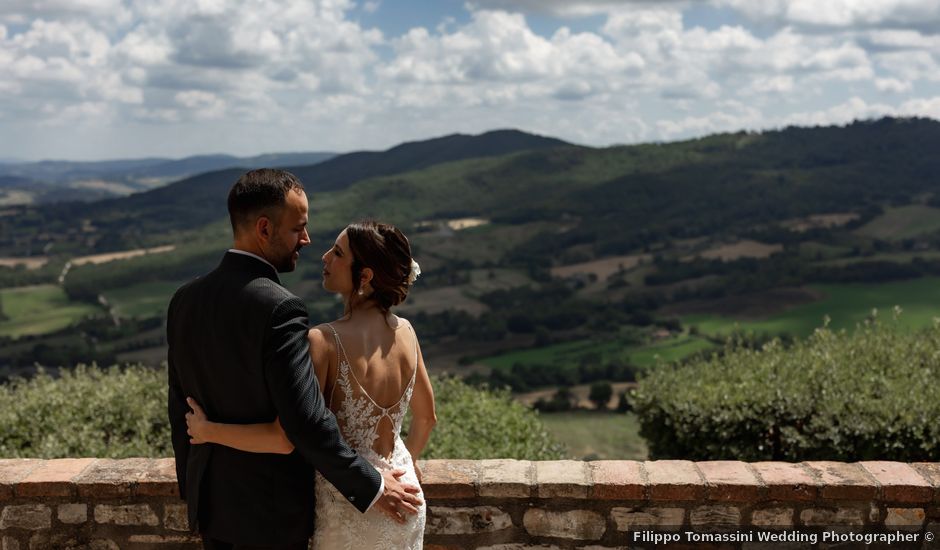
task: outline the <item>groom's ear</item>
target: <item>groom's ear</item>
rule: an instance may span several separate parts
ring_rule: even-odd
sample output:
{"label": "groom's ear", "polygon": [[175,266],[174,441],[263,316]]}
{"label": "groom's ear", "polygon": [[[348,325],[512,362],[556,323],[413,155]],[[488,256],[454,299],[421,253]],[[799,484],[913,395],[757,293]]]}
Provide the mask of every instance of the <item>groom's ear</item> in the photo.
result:
{"label": "groom's ear", "polygon": [[260,215],[255,222],[255,232],[258,237],[264,240],[269,240],[273,234],[273,225],[269,217],[265,215]]}

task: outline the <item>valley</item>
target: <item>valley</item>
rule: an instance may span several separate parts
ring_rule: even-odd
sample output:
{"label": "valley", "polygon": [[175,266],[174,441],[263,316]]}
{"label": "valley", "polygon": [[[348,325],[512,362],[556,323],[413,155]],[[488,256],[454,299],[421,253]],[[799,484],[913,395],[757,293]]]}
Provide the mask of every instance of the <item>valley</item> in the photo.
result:
{"label": "valley", "polygon": [[[303,251],[297,272],[283,275],[283,283],[306,301],[313,322],[341,316],[343,306],[319,287],[319,256],[346,222],[371,216],[399,225],[409,237],[423,273],[400,312],[416,325],[430,369],[491,386],[507,386],[522,396],[603,381],[628,385],[659,364],[715,352],[728,337],[743,338],[757,345],[769,339],[803,337],[827,322],[831,328],[848,329],[870,318],[890,318],[899,305],[904,327],[928,326],[940,315],[940,201],[932,176],[940,171],[940,123],[923,119],[884,119],[831,128],[792,128],[760,134],[724,134],[684,142],[591,149],[522,133],[475,136],[456,143],[448,138],[405,144],[387,151],[335,156],[325,162],[295,169],[309,190],[311,246]],[[152,190],[94,202],[10,206],[14,213],[0,217],[0,375],[28,374],[36,362],[52,367],[125,361],[159,364],[165,356],[162,328],[168,298],[181,283],[213,268],[230,242],[223,197],[240,171],[230,169],[193,176]],[[571,432],[574,424],[600,420],[587,411],[542,414],[550,428]],[[606,456],[613,451],[576,443],[576,454]],[[642,453],[642,445],[629,443],[630,452]]]}

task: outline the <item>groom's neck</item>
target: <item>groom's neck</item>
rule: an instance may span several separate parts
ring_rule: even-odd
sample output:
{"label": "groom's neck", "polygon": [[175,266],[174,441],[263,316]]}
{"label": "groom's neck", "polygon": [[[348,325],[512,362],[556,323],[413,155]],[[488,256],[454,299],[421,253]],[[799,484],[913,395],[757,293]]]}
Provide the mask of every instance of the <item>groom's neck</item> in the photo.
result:
{"label": "groom's neck", "polygon": [[235,239],[233,243],[232,248],[243,251],[251,253],[262,258],[267,259],[261,248],[254,243],[246,239]]}

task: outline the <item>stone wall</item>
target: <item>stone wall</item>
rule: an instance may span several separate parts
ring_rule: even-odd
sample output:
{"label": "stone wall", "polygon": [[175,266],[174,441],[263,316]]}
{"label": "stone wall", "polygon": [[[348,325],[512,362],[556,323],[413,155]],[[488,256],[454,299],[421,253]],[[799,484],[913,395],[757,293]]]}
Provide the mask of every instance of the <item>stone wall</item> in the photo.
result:
{"label": "stone wall", "polygon": [[[573,548],[585,550],[633,547],[654,548],[655,537],[668,533],[689,544],[688,533],[746,533],[761,529],[789,529],[800,534],[840,528],[845,532],[886,531],[929,536],[940,533],[940,463],[861,462],[852,464],[832,462],[774,463],[661,461],[535,462],[507,460],[435,460],[423,462],[424,487],[429,504],[426,547],[432,549],[488,548],[494,550]],[[173,459],[83,459],[37,460],[0,460],[0,538],[3,550],[47,548],[77,548],[90,549],[199,548],[198,539],[187,531],[184,505],[177,497]],[[735,541],[715,548],[760,547],[755,543]],[[934,548],[936,543],[918,542],[917,548]]]}

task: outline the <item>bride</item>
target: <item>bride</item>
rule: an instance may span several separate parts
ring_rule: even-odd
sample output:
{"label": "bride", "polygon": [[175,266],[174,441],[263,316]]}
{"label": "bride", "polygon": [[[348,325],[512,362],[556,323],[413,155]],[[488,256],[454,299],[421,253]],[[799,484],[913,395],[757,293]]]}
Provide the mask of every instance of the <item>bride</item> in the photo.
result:
{"label": "bride", "polygon": [[[436,420],[433,392],[414,330],[408,321],[391,313],[390,308],[403,302],[420,270],[413,260],[408,239],[393,225],[367,221],[350,225],[336,237],[335,243],[323,256],[323,287],[344,297],[346,314],[340,319],[311,328],[308,335],[315,373],[330,410],[335,414],[344,439],[378,470],[403,470],[402,482],[418,485],[422,477],[416,461],[425,446]],[[317,472],[316,497],[316,524],[312,546],[320,549],[421,548],[426,518],[426,505],[419,506],[416,514],[400,512],[393,522],[374,508],[362,514]],[[187,399],[193,411],[186,416],[192,443],[215,443],[250,452],[289,453],[294,449],[278,423],[243,425],[210,422],[196,401]],[[413,414],[406,442],[399,435],[406,411],[410,407]]]}

